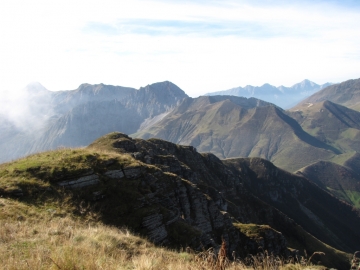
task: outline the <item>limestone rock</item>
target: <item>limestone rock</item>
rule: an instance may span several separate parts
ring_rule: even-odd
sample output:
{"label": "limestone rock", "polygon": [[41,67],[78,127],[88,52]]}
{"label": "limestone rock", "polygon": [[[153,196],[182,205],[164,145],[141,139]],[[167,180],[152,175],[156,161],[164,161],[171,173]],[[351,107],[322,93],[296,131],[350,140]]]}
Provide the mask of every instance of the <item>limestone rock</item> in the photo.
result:
{"label": "limestone rock", "polygon": [[80,188],[81,188],[98,184],[100,183],[99,176],[95,174],[91,174],[91,175],[84,176],[77,179],[73,179],[59,182],[57,184],[60,186],[71,189]]}

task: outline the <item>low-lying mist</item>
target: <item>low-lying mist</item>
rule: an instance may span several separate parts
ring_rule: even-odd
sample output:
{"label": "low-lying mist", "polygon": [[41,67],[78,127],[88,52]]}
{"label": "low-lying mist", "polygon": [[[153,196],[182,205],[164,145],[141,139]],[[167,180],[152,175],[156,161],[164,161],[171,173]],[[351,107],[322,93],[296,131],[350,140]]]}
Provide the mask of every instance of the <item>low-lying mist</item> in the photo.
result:
{"label": "low-lying mist", "polygon": [[1,123],[6,124],[10,127],[17,129],[19,131],[27,133],[31,133],[39,129],[43,126],[44,122],[54,115],[51,104],[51,92],[49,91],[39,83],[34,82],[19,90],[5,92],[0,98],[0,113]]}

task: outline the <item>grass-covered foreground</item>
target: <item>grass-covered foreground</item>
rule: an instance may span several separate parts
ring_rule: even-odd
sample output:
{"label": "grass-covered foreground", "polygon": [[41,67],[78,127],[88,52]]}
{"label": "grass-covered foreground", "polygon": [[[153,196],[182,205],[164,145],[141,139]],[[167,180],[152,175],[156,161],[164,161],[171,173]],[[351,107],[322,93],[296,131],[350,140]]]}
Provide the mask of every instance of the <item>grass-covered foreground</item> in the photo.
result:
{"label": "grass-covered foreground", "polygon": [[93,217],[78,218],[66,213],[67,206],[57,204],[38,206],[29,205],[10,199],[0,198],[0,253],[1,269],[145,269],[274,269],[310,269],[316,267],[297,264],[287,264],[281,260],[265,254],[263,256],[253,257],[248,262],[238,260],[232,261],[222,255],[222,249],[217,253],[211,250],[200,253],[189,252],[178,252],[156,247],[145,239],[136,236],[125,229],[120,229],[93,222]]}

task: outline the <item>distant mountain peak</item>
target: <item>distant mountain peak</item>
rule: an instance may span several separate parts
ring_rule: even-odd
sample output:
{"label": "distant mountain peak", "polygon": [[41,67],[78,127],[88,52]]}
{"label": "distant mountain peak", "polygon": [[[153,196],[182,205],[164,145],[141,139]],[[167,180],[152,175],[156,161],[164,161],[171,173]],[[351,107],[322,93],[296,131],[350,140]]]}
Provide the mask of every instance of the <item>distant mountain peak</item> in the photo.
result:
{"label": "distant mountain peak", "polygon": [[302,90],[306,88],[306,89],[308,88],[312,89],[315,88],[319,88],[320,85],[317,84],[307,79],[304,80],[299,83],[293,85],[292,88],[296,89],[297,90]]}
{"label": "distant mountain peak", "polygon": [[348,80],[341,83],[335,84],[331,84],[327,83],[322,85],[322,89],[308,97],[296,105],[293,109],[300,109],[308,103],[317,103],[326,100],[349,107],[357,106],[360,102],[360,79],[356,79],[354,80]]}
{"label": "distant mountain peak", "polygon": [[255,86],[247,85],[244,87],[237,87],[227,90],[214,92],[205,94],[206,95],[229,95],[247,97],[254,97],[268,102],[273,103],[283,108],[289,108],[301,100],[320,90],[325,87],[329,86],[330,83],[319,85],[307,79],[306,79],[290,87],[282,86],[276,87],[268,83],[266,83],[261,86]]}
{"label": "distant mountain peak", "polygon": [[176,85],[173,83],[169,81],[162,81],[164,82],[159,82],[151,84],[146,85],[148,86],[142,87],[138,90],[141,91],[148,91],[159,94],[166,95],[170,95],[181,99],[189,96],[186,93]]}
{"label": "distant mountain peak", "polygon": [[38,82],[32,82],[28,84],[25,88],[26,91],[31,94],[38,94],[48,92],[48,91],[43,85]]}

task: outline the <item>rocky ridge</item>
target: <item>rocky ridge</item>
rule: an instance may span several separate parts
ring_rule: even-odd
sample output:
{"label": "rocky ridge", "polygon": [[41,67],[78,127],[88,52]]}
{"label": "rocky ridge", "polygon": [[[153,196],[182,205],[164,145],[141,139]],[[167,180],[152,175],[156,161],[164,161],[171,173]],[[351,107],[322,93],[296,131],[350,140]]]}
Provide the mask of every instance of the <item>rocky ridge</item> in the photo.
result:
{"label": "rocky ridge", "polygon": [[[306,234],[305,230],[325,242],[339,249],[349,251],[356,247],[359,236],[355,236],[357,230],[355,224],[359,224],[359,214],[348,205],[340,202],[305,178],[296,176],[277,168],[269,162],[260,158],[242,159],[234,159],[223,162],[211,154],[199,154],[194,147],[179,146],[162,140],[152,139],[145,141],[119,135],[120,142],[113,143],[120,152],[131,153],[134,158],[144,163],[153,165],[168,173],[174,174],[190,182],[193,187],[201,192],[195,196],[191,188],[187,187],[187,193],[179,192],[193,198],[203,193],[213,202],[203,199],[196,199],[197,205],[181,198],[177,198],[170,192],[164,201],[181,202],[177,205],[172,203],[168,209],[180,209],[175,212],[175,216],[180,215],[184,221],[210,235],[215,244],[220,242],[220,236],[212,234],[216,231],[226,240],[231,250],[236,251],[243,255],[250,251],[253,244],[245,245],[245,250],[239,250],[234,242],[238,243],[239,238],[234,236],[234,226],[245,223],[266,224],[270,225],[275,231],[269,233],[271,241],[263,239],[264,246],[276,254],[290,254],[284,247],[288,245],[285,239],[290,239],[294,247],[305,247],[310,251],[312,247],[303,238],[302,234]],[[325,204],[330,204],[341,212],[332,213],[332,209],[324,211]],[[101,140],[95,142],[88,147],[99,147]],[[200,238],[203,245],[212,243],[204,238]],[[202,213],[205,204],[208,208],[208,214]],[[284,239],[276,235],[276,231],[283,233]],[[339,231],[353,232],[346,236]],[[159,216],[150,218],[154,218],[154,222],[159,222]],[[152,189],[159,190],[165,190],[159,187]],[[183,189],[177,184],[177,190]],[[328,227],[328,222],[335,224]],[[256,243],[263,243],[258,238]],[[320,243],[312,238],[313,242]],[[348,223],[343,220],[352,221]],[[244,244],[244,238],[241,243]]]}
{"label": "rocky ridge", "polygon": [[[200,154],[192,146],[182,146],[158,139],[143,140],[133,139],[123,133],[111,133],[96,140],[84,150],[58,150],[52,153],[47,152],[28,157],[30,159],[41,158],[46,160],[46,156],[59,155],[61,160],[55,163],[56,168],[49,170],[50,166],[45,160],[37,164],[33,161],[27,166],[26,159],[0,166],[0,183],[7,182],[6,187],[0,184],[0,193],[4,196],[16,197],[27,201],[35,195],[38,204],[43,196],[58,196],[62,189],[69,190],[78,213],[83,214],[90,211],[99,214],[102,222],[114,226],[125,226],[147,237],[157,244],[177,248],[191,247],[196,250],[211,248],[218,249],[222,241],[226,240],[228,255],[244,256],[266,250],[270,253],[283,256],[296,255],[295,249],[301,251],[305,249],[310,253],[317,251],[325,251],[329,256],[323,260],[324,264],[342,269],[346,267],[346,254],[329,247],[324,242],[349,253],[358,248],[359,238],[357,229],[360,224],[359,214],[348,205],[340,202],[304,178],[282,171],[266,160],[256,158],[222,161],[212,154]],[[31,185],[17,179],[29,179]],[[333,208],[322,213],[324,206]],[[328,221],[335,224],[328,226]],[[349,224],[340,221],[348,220]],[[62,166],[70,166],[67,170]]]}
{"label": "rocky ridge", "polygon": [[290,110],[302,110],[308,106],[312,104],[318,103],[327,100],[359,111],[360,95],[360,79],[352,79],[354,80],[349,80],[336,84],[327,87],[321,90],[300,102]]}

